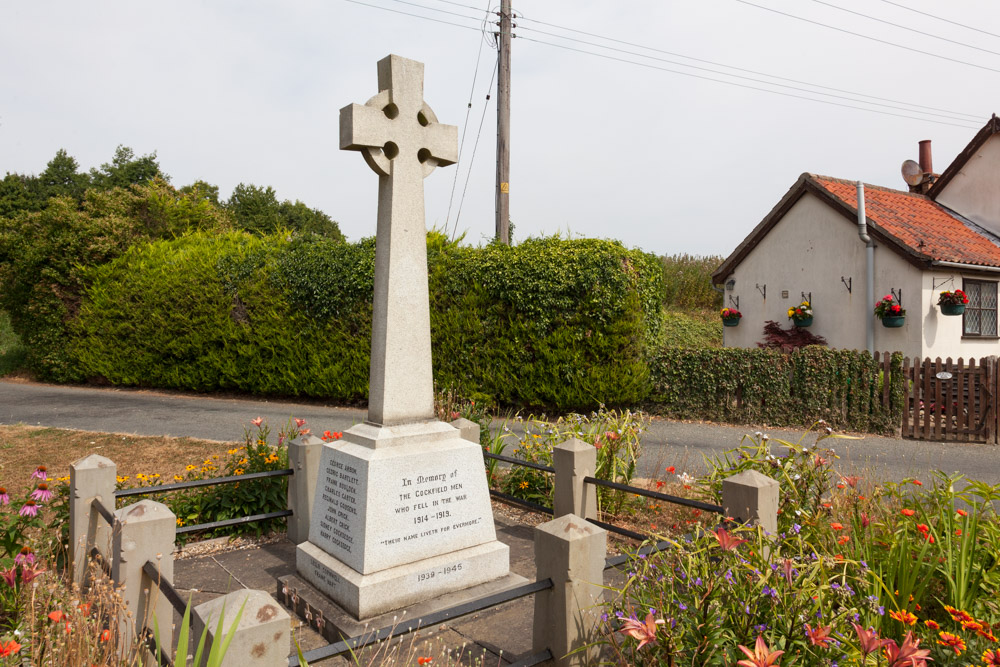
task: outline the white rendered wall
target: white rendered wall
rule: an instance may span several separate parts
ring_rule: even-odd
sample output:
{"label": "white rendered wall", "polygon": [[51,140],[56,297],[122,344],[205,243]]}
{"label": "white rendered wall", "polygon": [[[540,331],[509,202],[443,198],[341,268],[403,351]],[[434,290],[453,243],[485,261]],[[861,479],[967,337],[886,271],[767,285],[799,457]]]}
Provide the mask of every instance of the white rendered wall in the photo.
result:
{"label": "white rendered wall", "polygon": [[[765,320],[774,320],[786,328],[791,325],[786,309],[801,302],[801,292],[811,293],[815,320],[809,331],[826,338],[831,348],[866,349],[866,321],[872,314],[874,303],[867,303],[865,291],[865,245],[858,237],[857,226],[810,193],[805,193],[726,279],[736,278],[735,290],[724,293],[725,306],[731,306],[730,296],[739,297],[739,309],[744,315],[738,327],[724,327],[725,347],[753,348],[762,339]],[[875,252],[875,300],[887,294],[891,288],[902,289],[902,302],[908,313],[905,326],[888,330],[875,321],[875,351],[901,351],[910,357],[922,354],[919,307],[923,299],[922,272],[888,248],[876,247]],[[840,276],[851,280],[852,289],[849,293]],[[756,288],[756,284],[766,287],[766,300]],[[782,298],[782,290],[787,290],[788,298]]]}
{"label": "white rendered wall", "polygon": [[[960,357],[967,361],[971,358],[979,359],[988,356],[1000,355],[1000,342],[996,339],[971,337],[963,338],[963,317],[942,315],[937,303],[941,291],[948,290],[962,289],[963,276],[960,272],[942,271],[938,272],[926,272],[923,277],[923,293],[922,297],[923,319],[923,333],[922,356],[926,357],[956,360]],[[1000,280],[1000,272],[992,278],[981,275],[967,277],[979,280]]]}
{"label": "white rendered wall", "polygon": [[994,232],[1000,235],[1000,135],[993,135],[950,181],[936,199],[940,203]]}

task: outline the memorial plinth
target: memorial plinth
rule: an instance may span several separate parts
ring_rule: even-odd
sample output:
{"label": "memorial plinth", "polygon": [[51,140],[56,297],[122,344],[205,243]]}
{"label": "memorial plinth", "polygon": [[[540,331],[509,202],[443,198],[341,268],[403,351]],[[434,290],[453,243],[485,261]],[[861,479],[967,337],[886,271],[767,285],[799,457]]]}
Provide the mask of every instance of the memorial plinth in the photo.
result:
{"label": "memorial plinth", "polygon": [[423,64],[390,55],[378,63],[379,93],[363,105],[350,105],[341,110],[341,149],[360,151],[379,178],[379,190],[368,420],[346,431],[342,441],[323,445],[308,541],[297,547],[297,574],[359,621],[505,577],[509,571],[509,547],[497,541],[481,447],[461,438],[458,429],[434,419],[423,192],[422,180],[437,166],[454,163],[457,150],[457,128],[441,125],[423,99]]}

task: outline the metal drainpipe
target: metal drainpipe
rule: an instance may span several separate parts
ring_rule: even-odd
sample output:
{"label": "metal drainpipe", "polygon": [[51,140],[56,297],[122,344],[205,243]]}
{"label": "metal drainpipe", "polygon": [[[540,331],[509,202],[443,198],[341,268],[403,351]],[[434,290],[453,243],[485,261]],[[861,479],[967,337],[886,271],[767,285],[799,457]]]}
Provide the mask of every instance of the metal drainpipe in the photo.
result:
{"label": "metal drainpipe", "polygon": [[[875,244],[868,234],[866,220],[864,192],[864,183],[858,180],[857,189],[858,231],[860,239],[866,243],[866,286],[867,308],[874,308],[874,252]],[[866,341],[867,349],[870,354],[874,354],[874,315],[871,311],[867,315]]]}

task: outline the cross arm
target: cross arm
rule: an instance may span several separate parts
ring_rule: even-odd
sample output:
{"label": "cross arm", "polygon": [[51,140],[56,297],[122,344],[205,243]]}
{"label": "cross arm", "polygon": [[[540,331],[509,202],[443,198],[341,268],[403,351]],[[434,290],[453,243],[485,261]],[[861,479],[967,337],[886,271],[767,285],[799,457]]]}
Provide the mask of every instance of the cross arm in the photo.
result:
{"label": "cross arm", "polygon": [[341,108],[340,113],[340,150],[362,150],[366,148],[383,146],[389,133],[388,128],[389,121],[381,109],[359,104],[352,104]]}
{"label": "cross arm", "polygon": [[458,158],[458,130],[457,126],[432,123],[425,128],[424,141],[424,147],[428,150],[439,166],[454,164]]}

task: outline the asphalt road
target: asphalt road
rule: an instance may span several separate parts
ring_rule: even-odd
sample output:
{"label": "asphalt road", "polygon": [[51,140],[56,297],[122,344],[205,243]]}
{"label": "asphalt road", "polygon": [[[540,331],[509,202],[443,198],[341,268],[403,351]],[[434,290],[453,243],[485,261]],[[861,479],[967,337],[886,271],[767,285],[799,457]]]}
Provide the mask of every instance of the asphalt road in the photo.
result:
{"label": "asphalt road", "polygon": [[[312,403],[220,397],[141,390],[61,386],[0,380],[0,423],[34,425],[90,431],[143,435],[185,436],[216,441],[242,441],[243,430],[254,417],[264,417],[275,432],[291,417],[305,419],[314,433],[321,434],[324,430],[343,431],[364,420],[365,410]],[[837,468],[844,474],[873,469],[881,479],[900,479],[907,476],[927,477],[934,470],[958,473],[993,484],[1000,484],[1000,447],[958,443],[941,443],[862,435],[859,439],[828,441],[841,457]],[[754,427],[683,422],[654,418],[642,441],[643,451],[638,472],[641,477],[656,477],[668,466],[697,475],[704,470],[703,457],[716,455],[739,444],[743,435],[759,429]],[[773,439],[799,441],[805,430],[758,428]],[[804,442],[811,443],[816,437],[806,434]]]}

